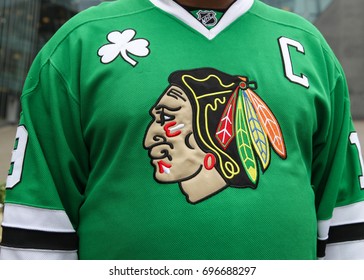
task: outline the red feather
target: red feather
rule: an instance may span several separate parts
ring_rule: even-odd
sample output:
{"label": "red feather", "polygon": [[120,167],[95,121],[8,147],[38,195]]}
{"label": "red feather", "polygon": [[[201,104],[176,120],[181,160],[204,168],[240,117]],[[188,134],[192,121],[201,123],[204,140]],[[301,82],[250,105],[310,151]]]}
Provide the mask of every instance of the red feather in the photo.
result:
{"label": "red feather", "polygon": [[228,147],[230,143],[233,139],[235,135],[234,119],[236,107],[236,103],[237,89],[232,95],[229,100],[225,108],[219,123],[215,136],[216,138],[224,149]]}

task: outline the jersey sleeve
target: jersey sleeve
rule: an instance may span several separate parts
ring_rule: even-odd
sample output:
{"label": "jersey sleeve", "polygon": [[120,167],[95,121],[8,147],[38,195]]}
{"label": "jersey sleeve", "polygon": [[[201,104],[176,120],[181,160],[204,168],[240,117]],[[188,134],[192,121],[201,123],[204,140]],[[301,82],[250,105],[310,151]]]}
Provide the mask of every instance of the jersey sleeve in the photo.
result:
{"label": "jersey sleeve", "polygon": [[78,211],[82,203],[88,167],[87,150],[83,141],[78,98],[70,90],[64,76],[50,60],[43,61],[39,58],[34,62],[27,79],[21,99],[22,109],[21,117],[16,137],[6,188],[6,198],[4,207],[3,230],[3,235],[0,252],[0,259],[77,259],[78,241],[77,233],[78,221]]}
{"label": "jersey sleeve", "polygon": [[312,170],[313,175],[312,181],[316,194],[316,201],[318,224],[318,257],[322,259],[364,259],[364,186],[362,153],[357,132],[355,130],[351,116],[348,89],[344,74],[339,66],[339,74],[331,91],[327,112],[328,117],[322,119],[321,132],[322,134],[314,149],[314,156]]}

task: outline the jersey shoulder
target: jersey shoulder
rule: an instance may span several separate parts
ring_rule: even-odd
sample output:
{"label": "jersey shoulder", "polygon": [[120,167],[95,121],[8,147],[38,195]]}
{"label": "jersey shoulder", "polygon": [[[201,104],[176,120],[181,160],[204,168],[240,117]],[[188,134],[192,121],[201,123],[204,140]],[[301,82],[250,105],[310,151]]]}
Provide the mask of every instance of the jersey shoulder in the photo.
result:
{"label": "jersey shoulder", "polygon": [[317,39],[317,40],[322,41],[323,39],[322,35],[318,29],[310,22],[306,19],[299,15],[285,10],[276,8],[268,5],[259,1],[255,1],[255,3],[250,11],[250,13],[255,15],[259,20],[270,22],[270,25],[266,25],[277,30],[291,30],[291,32],[300,33],[306,33],[306,35],[310,35]]}
{"label": "jersey shoulder", "polygon": [[94,23],[102,22],[103,25],[107,25],[107,20],[121,17],[129,17],[135,14],[141,13],[149,10],[155,8],[149,1],[145,0],[118,0],[120,1],[104,2],[96,6],[91,7],[77,14],[65,23],[56,33],[51,40],[47,45],[48,49],[52,45],[57,45],[66,37],[74,31],[84,26],[88,26],[89,24]]}
{"label": "jersey shoulder", "polygon": [[80,12],[67,22],[65,26],[69,25],[73,27],[77,26],[93,21],[106,20],[109,18],[128,16],[149,10],[155,8],[155,7],[150,1],[146,0],[117,0],[115,1],[107,2],[103,2],[96,6],[93,6],[85,10]]}
{"label": "jersey shoulder", "polygon": [[116,0],[118,1],[104,2],[80,12],[67,21],[51,38],[43,47],[37,55],[32,64],[32,66],[24,87],[25,91],[31,91],[37,85],[38,77],[38,73],[51,59],[54,64],[68,56],[78,56],[82,51],[80,50],[94,40],[95,34],[100,33],[100,30],[109,30],[115,26],[115,21],[121,23],[127,24],[127,22],[137,21],[143,13],[155,9],[155,7],[149,0]]}
{"label": "jersey shoulder", "polygon": [[310,46],[311,51],[315,52],[315,57],[319,58],[320,57],[332,68],[334,72],[339,73],[343,71],[339,61],[323,35],[314,24],[301,16],[295,13],[273,7],[259,1],[255,1],[255,3],[250,11],[250,14],[254,15],[257,21],[270,23],[263,25],[266,27],[264,32],[279,33],[290,39],[297,40],[304,44],[306,46]]}

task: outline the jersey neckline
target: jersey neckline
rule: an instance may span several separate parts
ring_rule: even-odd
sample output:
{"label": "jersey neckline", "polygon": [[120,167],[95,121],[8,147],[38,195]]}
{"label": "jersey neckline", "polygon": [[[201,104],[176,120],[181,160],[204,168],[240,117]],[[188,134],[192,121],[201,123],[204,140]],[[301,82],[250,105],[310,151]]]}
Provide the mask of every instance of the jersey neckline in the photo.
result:
{"label": "jersey neckline", "polygon": [[187,25],[205,37],[209,40],[214,39],[217,35],[228,27],[232,23],[238,18],[250,10],[250,9],[254,3],[254,0],[236,0],[228,9],[220,20],[217,25],[209,30],[204,26],[192,15],[184,8],[175,2],[170,0],[148,0],[151,2],[157,7],[167,13],[173,16]]}

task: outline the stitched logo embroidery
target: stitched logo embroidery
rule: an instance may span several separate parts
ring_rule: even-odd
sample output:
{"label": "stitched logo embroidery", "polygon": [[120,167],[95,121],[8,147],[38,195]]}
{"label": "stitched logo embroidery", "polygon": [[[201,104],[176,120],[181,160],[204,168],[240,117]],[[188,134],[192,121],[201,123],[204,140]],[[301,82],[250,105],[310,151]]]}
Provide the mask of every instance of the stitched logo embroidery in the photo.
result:
{"label": "stitched logo embroidery", "polygon": [[131,57],[131,55],[140,57],[144,57],[148,56],[150,52],[149,47],[149,42],[145,39],[134,39],[136,31],[132,29],[127,29],[121,32],[119,31],[113,31],[107,35],[107,39],[110,43],[103,46],[98,50],[98,54],[101,58],[101,62],[105,64],[111,63],[113,61],[120,55],[123,59],[131,65],[136,66],[138,62]]}
{"label": "stitched logo embroidery", "polygon": [[259,181],[259,170],[264,171],[268,169],[271,159],[271,147],[281,159],[286,159],[287,155],[282,132],[279,123],[267,105],[256,93],[257,83],[244,76],[232,76],[212,68],[202,68],[193,70],[173,72],[169,77],[170,84],[150,110],[150,114],[153,119],[147,129],[144,141],[144,148],[148,150],[151,163],[154,168],[154,179],[160,183],[178,183],[188,202],[194,204],[206,199],[228,187],[245,188],[256,188]]}
{"label": "stitched logo embroidery", "polygon": [[199,10],[197,13],[197,18],[204,26],[209,27],[213,27],[217,24],[218,20],[217,19],[216,14],[214,11],[204,10]]}

